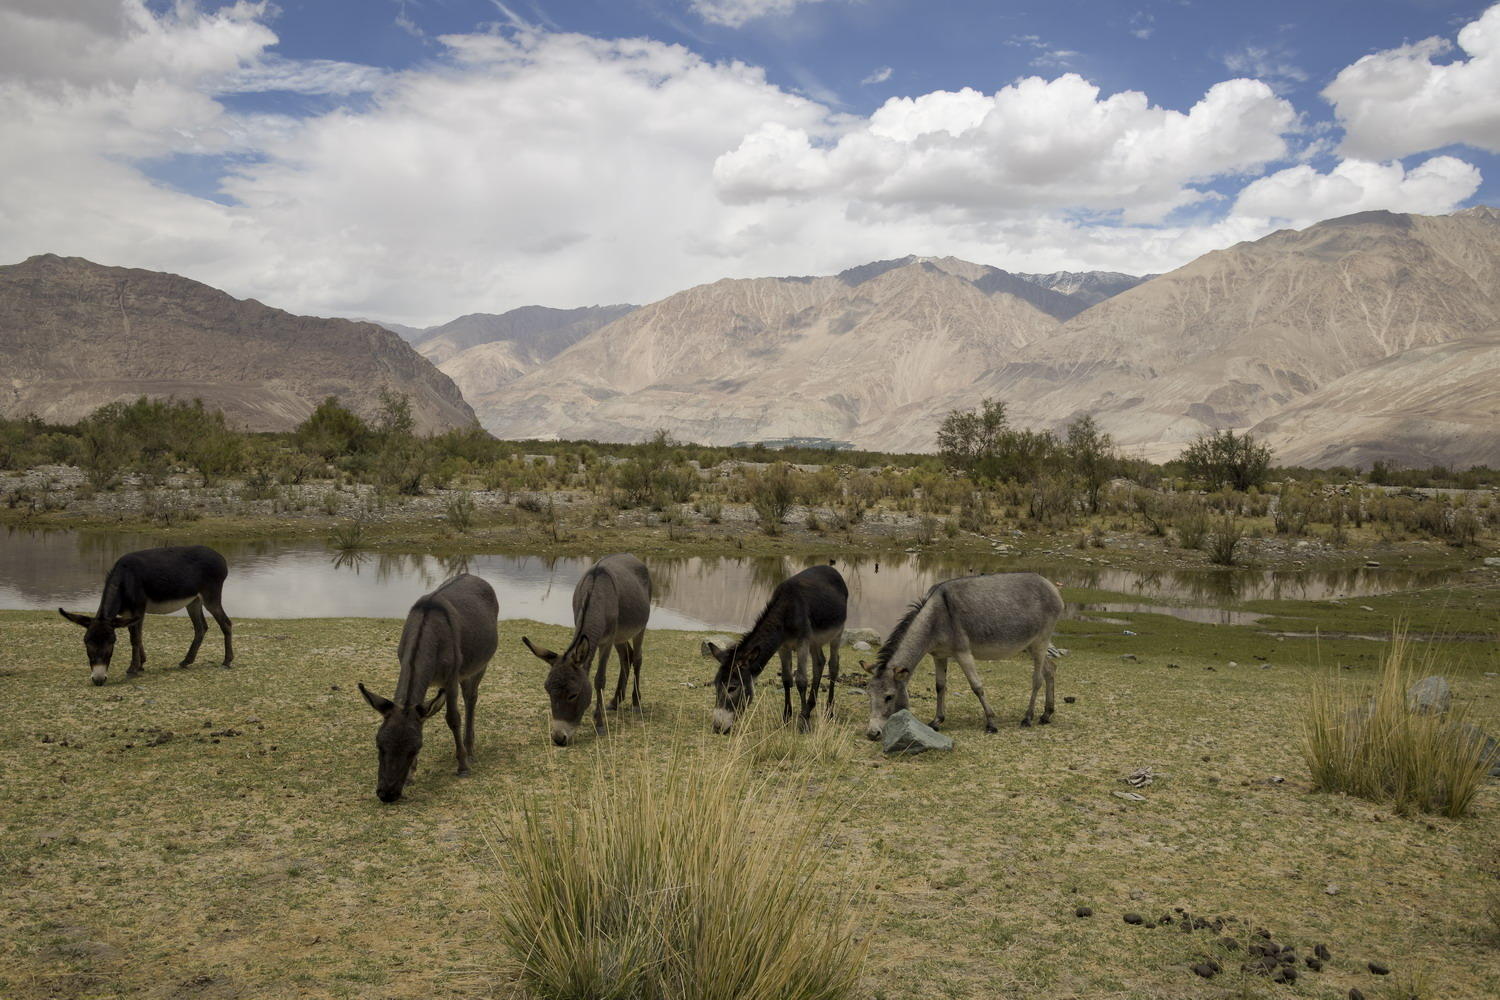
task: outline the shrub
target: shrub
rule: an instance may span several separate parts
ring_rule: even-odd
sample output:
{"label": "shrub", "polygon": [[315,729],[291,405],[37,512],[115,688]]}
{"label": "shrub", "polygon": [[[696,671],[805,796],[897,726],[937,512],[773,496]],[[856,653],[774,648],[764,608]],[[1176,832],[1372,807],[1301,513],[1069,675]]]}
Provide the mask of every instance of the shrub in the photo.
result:
{"label": "shrub", "polygon": [[693,756],[680,740],[661,764],[659,755],[640,751],[631,766],[618,770],[615,755],[596,754],[591,780],[563,777],[563,787],[544,801],[520,801],[501,817],[495,852],[498,875],[491,902],[500,938],[529,992],[544,998],[621,998],[625,1000],[842,1000],[852,996],[861,974],[865,946],[854,941],[856,926],[849,900],[833,887],[852,873],[828,871],[838,856],[820,843],[839,813],[828,801],[804,805],[753,772],[746,742],[733,736],[727,743]]}
{"label": "shrub", "polygon": [[1199,504],[1191,504],[1178,513],[1175,525],[1181,547],[1188,549],[1197,549],[1201,548],[1208,533],[1209,522],[1206,508]]}
{"label": "shrub", "polygon": [[1248,432],[1238,436],[1228,429],[1202,435],[1184,450],[1181,459],[1189,475],[1213,488],[1227,484],[1241,493],[1253,486],[1259,487],[1265,485],[1273,453],[1269,447],[1259,443]]}
{"label": "shrub", "polygon": [[1421,811],[1457,818],[1465,812],[1487,776],[1483,738],[1476,738],[1476,728],[1467,725],[1461,705],[1444,715],[1418,713],[1408,710],[1408,689],[1419,676],[1432,672],[1432,662],[1417,662],[1405,633],[1398,630],[1393,636],[1372,691],[1327,682],[1314,689],[1304,727],[1302,751],[1317,791],[1342,792],[1379,802],[1389,802],[1398,813]]}
{"label": "shrub", "polygon": [[767,534],[774,535],[779,533],[781,524],[790,511],[795,499],[795,491],[789,467],[784,463],[778,462],[763,473],[747,477],[746,485],[751,505],[755,511],[763,529]]}
{"label": "shrub", "polygon": [[476,509],[476,505],[471,493],[465,490],[456,492],[447,498],[445,503],[444,516],[449,525],[461,533],[466,533],[473,525]]}
{"label": "shrub", "polygon": [[1220,518],[1212,535],[1209,551],[1210,561],[1216,565],[1231,566],[1235,565],[1237,548],[1243,537],[1243,528],[1233,515],[1225,514]]}

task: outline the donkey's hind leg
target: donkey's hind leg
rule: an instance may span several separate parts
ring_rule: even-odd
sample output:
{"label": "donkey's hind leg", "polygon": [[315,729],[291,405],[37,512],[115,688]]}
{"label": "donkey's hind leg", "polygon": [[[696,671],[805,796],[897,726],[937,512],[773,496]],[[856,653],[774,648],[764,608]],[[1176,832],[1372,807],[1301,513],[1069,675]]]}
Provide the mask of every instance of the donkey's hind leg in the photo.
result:
{"label": "donkey's hind leg", "polygon": [[203,609],[202,597],[198,597],[188,604],[186,609],[194,627],[194,636],[184,658],[178,665],[184,668],[190,666],[195,660],[201,644],[207,632],[207,627]]}
{"label": "donkey's hind leg", "polygon": [[1055,709],[1055,662],[1046,654],[1048,643],[1044,642],[1039,645],[1033,647],[1033,658],[1040,661],[1045,683],[1045,699],[1044,710],[1039,720],[1040,724],[1049,724]]}
{"label": "donkey's hind leg", "polygon": [[828,674],[829,678],[826,708],[826,714],[831,718],[834,714],[834,697],[839,675],[839,651],[842,640],[842,632],[840,635],[830,642],[828,658]]}
{"label": "donkey's hind leg", "polygon": [[204,605],[220,627],[224,637],[225,652],[222,664],[225,668],[231,667],[234,659],[232,639],[232,622],[225,612],[222,606],[220,587],[216,587],[204,593],[202,597]]}
{"label": "donkey's hind leg", "polygon": [[607,706],[609,711],[616,711],[623,700],[632,664],[632,658],[630,646],[626,643],[618,643],[615,648],[619,662],[619,670],[617,686],[613,697]]}
{"label": "donkey's hind leg", "polygon": [[[1045,646],[1040,657],[1034,645],[1030,650],[1033,661],[1033,670],[1031,694],[1029,704],[1021,722],[1021,726],[1030,726],[1034,717],[1037,695],[1044,682],[1044,673],[1043,664],[1045,660]],[[1050,714],[1042,719],[1043,723],[1050,722]]]}
{"label": "donkey's hind leg", "polygon": [[635,637],[631,649],[631,656],[633,671],[632,696],[632,708],[637,712],[642,711],[640,692],[640,673],[643,657],[643,650],[644,630]]}

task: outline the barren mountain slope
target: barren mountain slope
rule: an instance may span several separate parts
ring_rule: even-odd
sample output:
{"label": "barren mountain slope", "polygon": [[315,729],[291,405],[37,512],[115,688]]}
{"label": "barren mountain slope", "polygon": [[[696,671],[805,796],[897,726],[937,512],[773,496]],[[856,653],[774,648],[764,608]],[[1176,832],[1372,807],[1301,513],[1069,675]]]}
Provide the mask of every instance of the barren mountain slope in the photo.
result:
{"label": "barren mountain slope", "polygon": [[588,437],[606,440],[638,440],[661,426],[689,440],[717,443],[776,437],[828,437],[880,448],[929,448],[939,418],[955,401],[976,402],[972,389],[978,376],[1013,357],[1022,345],[1056,330],[1056,321],[1029,303],[1008,294],[989,294],[934,261],[910,260],[871,265],[836,277],[726,280],[688,290],[640,309],[596,332],[537,371],[474,400],[483,424],[502,436]]}
{"label": "barren mountain slope", "polygon": [[428,328],[413,342],[420,352],[435,364],[441,365],[464,351],[486,344],[504,342],[512,344],[512,354],[519,359],[527,359],[534,365],[551,358],[595,330],[634,310],[634,305],[613,305],[563,309],[535,306],[525,306],[500,314],[479,313],[466,315],[439,326]]}
{"label": "barren mountain slope", "polygon": [[1252,429],[1274,447],[1280,460],[1289,464],[1367,466],[1379,459],[1417,468],[1437,463],[1464,466],[1483,464],[1500,468],[1500,329],[1485,337],[1411,349],[1334,381]]}
{"label": "barren mountain slope", "polygon": [[325,396],[336,395],[358,413],[374,414],[382,388],[408,394],[419,430],[435,431],[472,424],[474,415],[455,385],[395,334],[375,324],[296,316],[251,300],[238,300],[206,285],[173,274],[98,265],[82,259],[43,255],[0,269],[0,413],[13,416],[33,413],[50,421],[72,422],[109,402],[141,396],[202,398],[207,406],[222,409],[233,424],[255,430],[280,430],[296,426]]}
{"label": "barren mountain slope", "polygon": [[1500,324],[1500,221],[1493,209],[1476,209],[1441,218],[1372,212],[1324,222],[1300,231],[1284,231],[1205,256],[1099,304],[1067,322],[1059,335],[1030,345],[1019,361],[998,374],[988,387],[1025,423],[1059,426],[1080,413],[1091,412],[1124,444],[1137,446],[1151,457],[1168,457],[1203,429],[1254,425],[1330,382],[1404,350],[1475,336]]}

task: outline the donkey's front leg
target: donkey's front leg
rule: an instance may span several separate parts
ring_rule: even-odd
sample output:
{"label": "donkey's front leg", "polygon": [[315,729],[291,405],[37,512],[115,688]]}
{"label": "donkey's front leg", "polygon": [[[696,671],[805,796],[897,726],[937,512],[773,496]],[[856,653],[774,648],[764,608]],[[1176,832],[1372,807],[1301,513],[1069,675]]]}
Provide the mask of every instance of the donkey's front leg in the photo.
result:
{"label": "donkey's front leg", "polygon": [[810,713],[808,697],[808,675],[807,671],[808,649],[808,643],[800,643],[797,649],[797,661],[795,679],[799,694],[799,702],[802,707],[800,727],[806,729]]}
{"label": "donkey's front leg", "polygon": [[830,643],[829,650],[828,665],[829,677],[826,713],[831,719],[834,715],[834,697],[839,675],[839,650],[842,640],[842,634]]}
{"label": "donkey's front leg", "polygon": [[454,739],[457,762],[457,775],[461,777],[468,776],[470,772],[468,748],[463,733],[459,698],[460,688],[456,674],[446,685],[447,695],[445,702],[445,717]]}
{"label": "donkey's front leg", "polygon": [[146,659],[143,643],[143,618],[129,625],[128,630],[132,650],[131,657],[131,663],[127,671],[127,676],[134,676],[143,672]]}
{"label": "donkey's front leg", "polygon": [[978,699],[985,716],[985,731],[991,733],[998,732],[994,714],[986,699],[982,682],[972,655],[968,650],[964,650],[956,652],[956,657],[968,680],[974,693]]}
{"label": "donkey's front leg", "polygon": [[607,666],[611,648],[606,641],[601,645],[594,683],[594,717],[596,734],[603,734],[605,730],[603,693],[606,681]]}
{"label": "donkey's front leg", "polygon": [[934,656],[935,691],[937,707],[935,716],[930,724],[932,729],[939,729],[945,721],[948,661],[946,657]]}

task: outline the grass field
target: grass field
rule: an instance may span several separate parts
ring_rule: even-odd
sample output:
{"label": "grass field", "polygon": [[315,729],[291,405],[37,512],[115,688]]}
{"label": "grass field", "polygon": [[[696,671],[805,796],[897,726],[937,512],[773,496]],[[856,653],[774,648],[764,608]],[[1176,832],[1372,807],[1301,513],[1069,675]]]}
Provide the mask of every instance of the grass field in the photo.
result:
{"label": "grass field", "polygon": [[[1280,639],[1249,628],[1197,625],[1157,615],[1118,615],[1128,626],[1069,621],[1056,643],[1071,650],[1060,666],[1056,724],[984,735],[978,706],[954,670],[947,729],[958,742],[952,755],[888,761],[862,737],[867,705],[855,690],[839,690],[839,718],[850,748],[805,770],[763,761],[814,803],[834,794],[851,808],[822,845],[855,891],[869,953],[862,997],[1343,997],[1352,985],[1371,998],[1500,996],[1495,897],[1500,860],[1500,782],[1489,782],[1464,820],[1398,816],[1379,804],[1313,792],[1297,746],[1309,688],[1316,679],[1369,680],[1381,646],[1354,639]],[[512,970],[497,944],[489,891],[507,808],[563,790],[601,754],[632,761],[684,733],[695,753],[725,752],[708,730],[709,670],[692,633],[654,632],[645,643],[645,715],[620,718],[611,737],[560,750],[548,742],[541,665],[520,646],[519,635],[556,645],[565,631],[536,623],[501,622],[501,650],[481,690],[475,775],[456,779],[447,728],[435,720],[405,799],[391,807],[375,800],[374,715],[357,695],[356,679],[391,692],[398,620],[240,620],[235,670],[174,668],[190,633],[186,618],[152,619],[147,629],[148,673],[127,683],[118,663],[107,687],[90,687],[77,630],[48,613],[0,612],[0,860],[0,998],[504,997],[518,995]],[[1261,606],[1287,631],[1379,631],[1403,614],[1414,629],[1490,638],[1429,645],[1477,722],[1500,729],[1500,594],[1478,589],[1359,601],[1373,611],[1313,602]],[[1263,927],[1304,954],[1321,942],[1334,953],[1326,969],[1280,986],[1238,971],[1242,960],[1208,932],[1126,925],[1126,911],[1154,919],[1177,908]],[[1023,712],[1030,672],[1017,662],[982,665],[991,701],[1010,723]],[[1132,802],[1122,776],[1149,765],[1158,777]],[[914,712],[932,711],[930,666],[914,682]],[[1214,955],[1225,973],[1201,980],[1189,966]],[[845,677],[858,684],[857,654],[845,650]],[[1372,976],[1368,961],[1390,965],[1390,977]]]}

